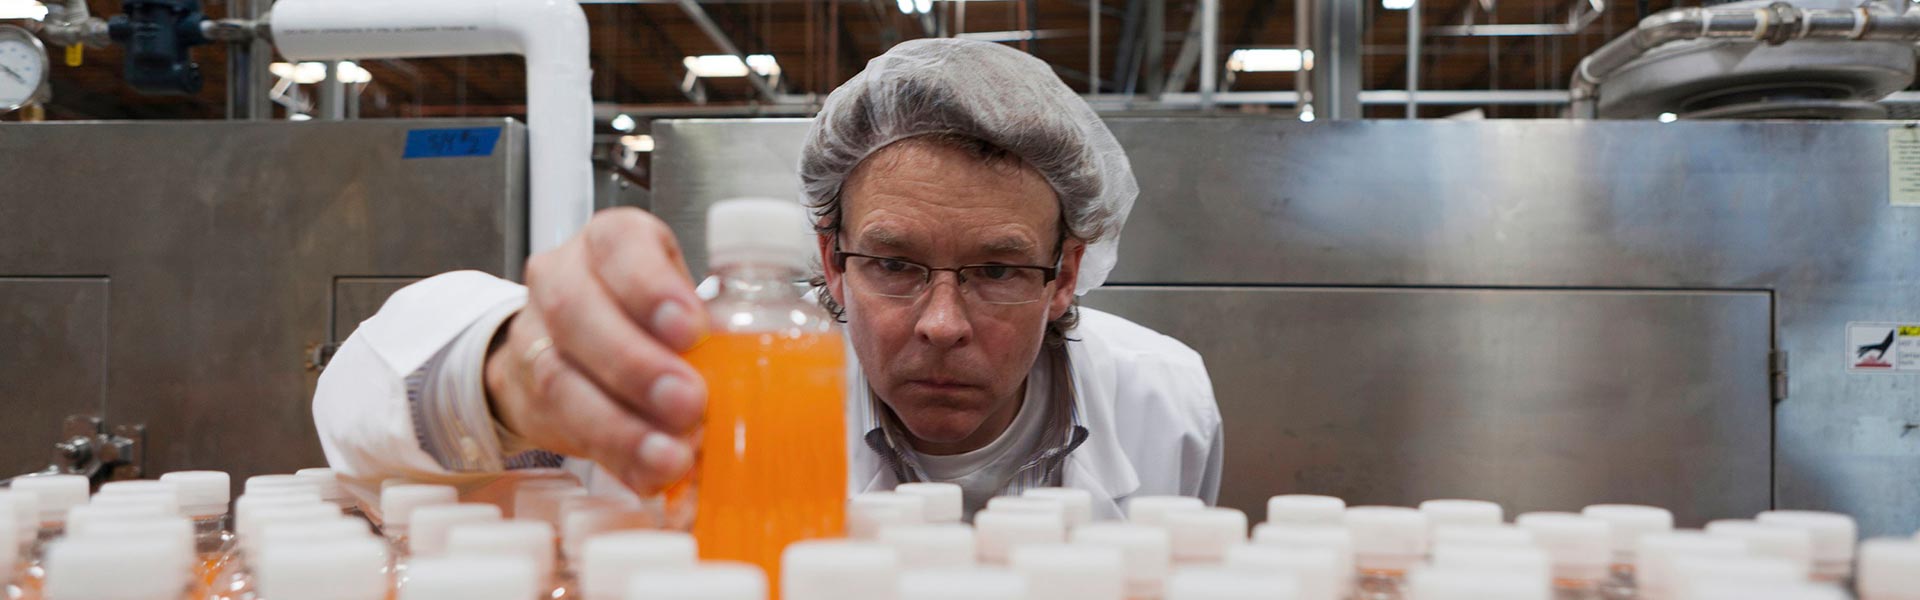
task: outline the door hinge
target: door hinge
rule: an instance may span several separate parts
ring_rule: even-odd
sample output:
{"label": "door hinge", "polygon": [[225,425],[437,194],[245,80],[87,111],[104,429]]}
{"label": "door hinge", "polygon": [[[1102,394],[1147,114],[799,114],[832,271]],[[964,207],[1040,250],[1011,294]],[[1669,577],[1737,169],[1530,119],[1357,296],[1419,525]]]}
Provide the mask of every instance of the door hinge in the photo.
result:
{"label": "door hinge", "polygon": [[1782,350],[1776,350],[1770,353],[1770,383],[1772,400],[1776,403],[1783,401],[1788,398],[1789,382],[1788,368],[1789,364],[1789,356],[1787,352]]}

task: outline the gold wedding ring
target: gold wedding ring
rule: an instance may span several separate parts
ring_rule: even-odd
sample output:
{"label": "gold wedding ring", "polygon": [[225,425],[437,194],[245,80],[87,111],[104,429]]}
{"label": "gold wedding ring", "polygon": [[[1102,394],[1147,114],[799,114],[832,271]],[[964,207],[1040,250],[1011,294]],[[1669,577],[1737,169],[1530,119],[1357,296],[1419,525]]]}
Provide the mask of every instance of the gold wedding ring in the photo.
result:
{"label": "gold wedding ring", "polygon": [[541,337],[533,342],[523,354],[523,361],[530,364],[534,361],[542,354],[553,347],[553,341],[551,337]]}

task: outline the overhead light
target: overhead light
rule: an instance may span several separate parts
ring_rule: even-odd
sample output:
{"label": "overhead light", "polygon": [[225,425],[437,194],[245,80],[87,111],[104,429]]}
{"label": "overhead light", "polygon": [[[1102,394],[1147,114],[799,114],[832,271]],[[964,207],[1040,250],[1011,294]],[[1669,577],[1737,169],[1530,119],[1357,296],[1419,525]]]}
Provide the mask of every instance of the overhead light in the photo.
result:
{"label": "overhead light", "polygon": [[288,116],[289,120],[294,121],[309,121],[313,119],[310,115],[302,113],[295,113]]}
{"label": "overhead light", "polygon": [[1289,49],[1240,49],[1232,52],[1227,62],[1229,70],[1240,72],[1295,72],[1303,70],[1311,70],[1313,65],[1313,54],[1311,50]]}
{"label": "overhead light", "polygon": [[636,122],[632,117],[626,114],[620,114],[611,119],[611,125],[613,129],[623,132],[632,132],[636,127]]}
{"label": "overhead light", "polygon": [[1382,8],[1389,10],[1410,10],[1418,0],[1381,0]]}
{"label": "overhead light", "polygon": [[[270,64],[270,72],[278,78],[292,80],[298,84],[316,84],[326,79],[326,64],[319,62],[305,62],[296,64],[280,62]],[[344,83],[369,83],[373,79],[370,72],[351,61],[342,61],[338,67],[338,79]]]}
{"label": "overhead light", "polygon": [[1302,122],[1312,122],[1316,119],[1311,104],[1306,104],[1301,106],[1299,118]]}
{"label": "overhead light", "polygon": [[0,20],[21,19],[38,20],[44,20],[48,12],[47,6],[36,0],[0,0]]}
{"label": "overhead light", "polygon": [[916,12],[924,14],[932,12],[932,4],[933,0],[914,0],[914,8]]}
{"label": "overhead light", "polygon": [[897,6],[902,14],[912,14],[914,10],[914,0],[897,0]]}
{"label": "overhead light", "polygon": [[759,54],[749,55],[744,64],[738,56],[725,54],[712,55],[690,56],[683,58],[683,64],[691,74],[697,77],[710,78],[745,77],[751,68],[753,72],[766,78],[780,74],[781,70],[775,58],[769,54]]}
{"label": "overhead light", "polygon": [[632,152],[639,153],[651,152],[654,148],[654,139],[649,135],[641,134],[639,135],[629,135],[621,136],[620,141],[623,147]]}
{"label": "overhead light", "polygon": [[1658,118],[1659,122],[1666,123],[1674,122],[1678,120],[1678,115],[1670,112],[1659,114]]}

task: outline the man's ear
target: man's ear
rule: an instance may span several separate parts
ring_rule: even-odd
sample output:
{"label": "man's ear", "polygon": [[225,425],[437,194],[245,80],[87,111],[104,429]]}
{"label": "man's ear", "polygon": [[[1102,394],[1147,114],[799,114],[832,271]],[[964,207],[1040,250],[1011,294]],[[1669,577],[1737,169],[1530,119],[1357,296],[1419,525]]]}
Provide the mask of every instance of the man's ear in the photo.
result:
{"label": "man's ear", "polygon": [[816,236],[825,284],[825,290],[838,306],[845,306],[842,290],[842,275],[833,259],[836,236],[822,233]]}
{"label": "man's ear", "polygon": [[1080,266],[1086,247],[1085,243],[1068,237],[1062,250],[1062,258],[1059,271],[1055,280],[1055,288],[1049,300],[1049,321],[1056,320],[1064,316],[1073,304]]}

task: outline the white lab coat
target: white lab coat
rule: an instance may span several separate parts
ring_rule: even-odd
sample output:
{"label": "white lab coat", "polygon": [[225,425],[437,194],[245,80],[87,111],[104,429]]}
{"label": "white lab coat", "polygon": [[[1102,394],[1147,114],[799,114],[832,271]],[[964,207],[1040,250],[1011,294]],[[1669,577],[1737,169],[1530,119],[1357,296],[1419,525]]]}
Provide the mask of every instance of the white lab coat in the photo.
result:
{"label": "white lab coat", "polygon": [[[1086,441],[1068,457],[1064,485],[1089,491],[1095,499],[1096,517],[1118,518],[1125,498],[1137,495],[1190,495],[1212,502],[1217,498],[1224,447],[1219,413],[1201,356],[1180,342],[1111,314],[1084,308],[1068,352],[1082,425],[1090,431]],[[381,480],[394,477],[459,485],[470,500],[509,500],[512,484],[530,477],[561,476],[551,469],[505,473],[452,473],[443,468],[418,444],[404,379],[484,316],[522,305],[526,296],[523,286],[471,271],[445,274],[416,283],[398,292],[344,343],[320,378],[313,407],[317,430],[330,465],[368,500]],[[890,490],[897,482],[863,440],[871,406],[856,378],[848,396],[849,492]],[[583,460],[569,460],[566,471],[584,480],[593,493],[625,493],[613,479]]]}

